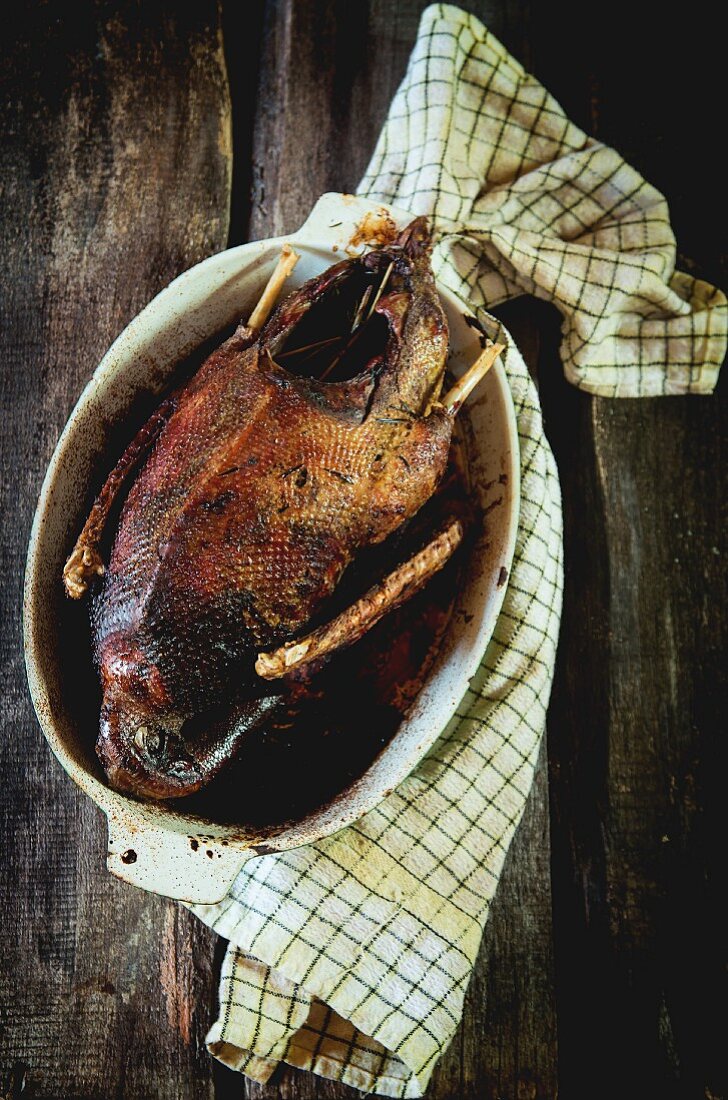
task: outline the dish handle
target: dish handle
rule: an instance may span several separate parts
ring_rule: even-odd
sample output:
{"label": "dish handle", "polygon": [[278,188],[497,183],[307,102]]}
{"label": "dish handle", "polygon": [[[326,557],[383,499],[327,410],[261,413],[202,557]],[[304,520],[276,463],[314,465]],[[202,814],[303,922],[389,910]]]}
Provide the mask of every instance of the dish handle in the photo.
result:
{"label": "dish handle", "polygon": [[212,904],[225,898],[244,862],[261,853],[252,848],[243,848],[218,836],[190,831],[185,822],[170,822],[167,818],[163,826],[154,813],[141,806],[132,819],[128,814],[108,811],[109,836],[107,865],[110,872],[127,883],[160,895],[187,902]]}

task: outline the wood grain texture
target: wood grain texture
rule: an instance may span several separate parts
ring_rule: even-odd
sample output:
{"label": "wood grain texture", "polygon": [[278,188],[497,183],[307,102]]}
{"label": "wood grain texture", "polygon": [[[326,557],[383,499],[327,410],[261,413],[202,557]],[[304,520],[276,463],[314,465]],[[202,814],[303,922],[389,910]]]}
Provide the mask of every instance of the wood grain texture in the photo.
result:
{"label": "wood grain texture", "polygon": [[[611,402],[577,394],[563,381],[556,353],[556,317],[544,309],[541,378],[547,432],[556,452],[564,494],[566,578],[565,609],[549,728],[552,847],[561,1097],[706,1097],[726,1095],[726,1060],[715,1005],[725,1001],[725,935],[718,922],[720,881],[725,863],[720,847],[721,784],[725,775],[725,724],[719,701],[725,694],[726,586],[725,377],[714,397]],[[702,21],[656,19],[654,12],[617,0],[584,51],[574,51],[544,9],[534,10],[531,26],[532,66],[578,123],[619,150],[668,196],[682,267],[725,286],[725,256],[721,254],[722,149],[713,136],[721,85],[719,47]],[[683,75],[668,73],[677,55],[690,60]]]}
{"label": "wood grain texture", "polygon": [[[18,5],[5,25],[0,155],[3,379],[0,469],[3,504],[0,641],[2,668],[2,921],[0,925],[0,1095],[33,1097],[342,1100],[358,1092],[287,1068],[262,1088],[209,1061],[203,1038],[214,1008],[221,944],[184,910],[115,882],[104,871],[104,822],[51,758],[36,725],[25,688],[19,618],[23,560],[38,489],[53,446],[82,385],[116,333],[173,275],[226,244],[230,216],[230,243],[295,229],[322,190],[352,190],[361,176],[409,56],[422,1],[266,0],[179,5],[170,0],[84,0]],[[719,1003],[725,1000],[725,939],[721,911],[726,605],[725,380],[715,398],[609,402],[580,394],[564,382],[557,354],[559,320],[549,307],[526,299],[505,307],[506,320],[539,376],[547,427],[559,464],[565,507],[567,586],[545,765],[539,771],[521,828],[509,854],[458,1033],[433,1078],[428,1100],[580,1100],[607,1097],[714,1098],[728,1095]],[[715,216],[723,180],[714,119],[721,68],[719,40],[700,20],[670,21],[615,0],[593,30],[567,1],[475,0],[466,3],[557,96],[576,123],[615,146],[668,196],[685,269],[726,283]],[[562,28],[572,21],[584,37],[577,49]],[[220,17],[233,104],[232,122],[220,33]]]}
{"label": "wood grain texture", "polygon": [[44,471],[61,428],[80,390],[111,341],[143,305],[179,272],[226,244],[231,154],[229,100],[215,3],[199,3],[185,16],[176,5],[82,3],[18,5],[4,36],[2,178],[3,381],[2,480],[4,498],[2,648],[2,870],[0,1075],[15,1069],[13,1088],[37,1097],[212,1097],[214,1076],[203,1043],[213,982],[213,937],[185,910],[117,883],[105,870],[105,826],[95,807],[75,789],[49,752],[36,723],[25,686],[19,618],[23,567],[31,519]]}

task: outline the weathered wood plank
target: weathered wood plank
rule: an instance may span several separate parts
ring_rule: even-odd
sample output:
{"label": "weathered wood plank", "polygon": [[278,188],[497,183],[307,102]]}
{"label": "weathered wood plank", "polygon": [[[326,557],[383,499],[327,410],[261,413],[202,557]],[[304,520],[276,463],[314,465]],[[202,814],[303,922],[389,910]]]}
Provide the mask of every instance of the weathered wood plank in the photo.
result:
{"label": "weathered wood plank", "polygon": [[[570,474],[566,515],[568,580],[562,645],[551,719],[554,868],[563,1078],[574,1094],[589,1065],[602,1064],[605,1094],[629,1073],[635,1093],[683,1096],[707,1088],[721,1096],[721,1041],[711,1007],[724,983],[722,932],[716,927],[716,885],[722,859],[717,840],[724,720],[720,704],[726,632],[718,608],[725,605],[725,488],[716,457],[728,423],[720,403],[693,399],[688,408],[684,402],[645,402],[638,408],[594,402],[590,410],[581,409],[557,447],[563,469],[582,467],[580,474]],[[595,517],[585,529],[583,515]]]}
{"label": "weathered wood plank", "polygon": [[3,292],[3,408],[1,473],[5,512],[2,536],[2,757],[3,917],[0,927],[2,1030],[0,1037],[0,1082],[16,1062],[15,1089],[25,1076],[29,1096],[204,1098],[213,1095],[212,1069],[203,1043],[215,981],[212,971],[213,937],[176,905],[123,886],[104,870],[105,828],[98,811],[75,788],[49,753],[32,713],[25,686],[19,616],[23,566],[31,517],[46,464],[74,400],[107,346],[137,311],[176,274],[227,243],[231,151],[229,100],[215,3],[204,2],[187,9],[153,0],[148,3],[17,4],[3,38],[3,141],[0,145],[0,174],[4,196],[0,254]]}
{"label": "weathered wood plank", "polygon": [[460,1062],[460,1087],[443,1094],[455,1100],[480,1100],[484,1097],[541,1100],[556,1097],[557,1047],[553,984],[553,963],[550,891],[548,794],[546,756],[544,749],[524,817],[509,852],[486,931],[479,961],[468,994],[462,1030],[462,1050]]}
{"label": "weathered wood plank", "polygon": [[[263,1090],[209,1064],[201,1043],[215,995],[212,936],[174,907],[116,884],[103,870],[104,837],[99,817],[49,758],[26,701],[17,616],[24,550],[35,498],[52,446],[85,377],[126,320],[177,272],[225,243],[229,161],[227,99],[214,7],[86,3],[73,7],[52,3],[15,11],[3,65],[5,132],[0,161],[6,211],[0,253],[4,299],[2,489],[13,524],[3,524],[3,609],[0,638],[3,672],[3,889],[0,1093],[26,1078],[34,1096],[346,1097],[356,1092],[289,1071]],[[725,992],[718,901],[723,664],[725,487],[719,451],[726,434],[725,400],[600,403],[577,393],[561,380],[554,318],[541,306],[531,307],[542,334],[541,388],[564,487],[568,574],[566,604],[549,742],[561,1097],[725,1094],[723,1046],[711,1007]],[[295,228],[321,190],[355,187],[405,65],[423,3],[353,5],[291,1],[265,4],[265,53],[259,91],[253,96],[262,5],[223,7],[238,133],[232,240]],[[656,24],[618,0],[586,48],[575,52],[561,30],[570,8],[514,3],[467,3],[548,84],[577,122],[616,145],[669,195],[682,249],[708,278],[721,271],[713,224],[721,177],[706,94],[717,96],[718,51],[698,21]],[[431,1097],[554,1097],[554,1025],[546,793],[541,772],[520,833],[508,860],[459,1033],[433,1081]],[[256,117],[255,158],[249,159],[246,133]]]}
{"label": "weathered wood plank", "polygon": [[[553,876],[561,1067],[559,1096],[706,1096],[726,1094],[725,1056],[714,1006],[725,998],[725,941],[717,925],[717,885],[723,859],[719,846],[720,778],[725,773],[724,720],[718,700],[725,694],[725,463],[720,463],[728,425],[724,396],[634,402],[597,400],[569,391],[556,360],[556,325],[551,319],[541,370],[547,431],[555,446],[564,490],[567,570],[565,610],[550,725]],[[578,122],[617,148],[668,196],[684,264],[707,278],[719,279],[722,265],[716,219],[722,185],[721,152],[713,138],[713,109],[721,89],[719,47],[702,21],[655,19],[653,14],[618,1],[584,51],[575,52],[543,9],[531,24],[535,69]],[[688,95],[680,70],[695,77],[694,95]]]}

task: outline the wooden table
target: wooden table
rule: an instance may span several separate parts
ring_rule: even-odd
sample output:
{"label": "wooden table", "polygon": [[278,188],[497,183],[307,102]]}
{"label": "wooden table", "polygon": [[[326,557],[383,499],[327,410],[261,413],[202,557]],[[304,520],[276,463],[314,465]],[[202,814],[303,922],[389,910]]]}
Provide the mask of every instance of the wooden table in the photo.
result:
{"label": "wooden table", "polygon": [[[76,1098],[348,1097],[355,1091],[288,1069],[263,1089],[212,1063],[203,1043],[214,1010],[221,943],[179,906],[123,886],[104,871],[104,822],[53,760],[35,721],[25,685],[19,616],[24,555],[41,479],[62,426],[88,376],[114,337],[149,299],[182,270],[227,245],[294,229],[321,191],[355,188],[406,64],[423,4],[325,0],[234,3],[107,0],[33,1],[3,14],[2,265],[2,665],[2,864],[0,1097]],[[726,624],[724,555],[726,403],[717,397],[626,401],[593,400],[564,383],[557,355],[558,318],[552,308],[523,299],[503,311],[540,379],[547,431],[559,462],[565,505],[567,582],[562,634],[545,754],[522,827],[511,850],[456,1039],[437,1070],[429,1095],[434,1100],[629,1097],[723,1097],[725,1039],[713,998],[724,998],[723,911],[718,905],[726,731],[720,692]],[[694,15],[651,27],[634,2],[571,10],[563,0],[467,3],[553,91],[576,122],[621,150],[670,200],[684,268],[718,282],[723,177],[719,120],[720,36]],[[583,38],[578,52],[562,33],[569,22]]]}

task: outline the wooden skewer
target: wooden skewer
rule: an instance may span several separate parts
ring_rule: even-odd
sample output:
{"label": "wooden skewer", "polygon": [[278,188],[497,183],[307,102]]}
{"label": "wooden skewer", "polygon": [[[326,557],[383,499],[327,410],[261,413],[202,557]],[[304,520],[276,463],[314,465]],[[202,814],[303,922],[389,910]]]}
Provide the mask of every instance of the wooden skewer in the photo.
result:
{"label": "wooden skewer", "polygon": [[289,244],[285,244],[282,249],[280,258],[267,284],[259,301],[250,317],[246,327],[255,334],[260,330],[267,319],[275,304],[283,284],[294,268],[300,257]]}
{"label": "wooden skewer", "polygon": [[308,344],[293,348],[278,355],[278,360],[282,359],[305,352],[310,352],[340,341],[344,337],[337,336],[335,337],[319,340]]}
{"label": "wooden skewer", "polygon": [[371,285],[366,288],[358,307],[351,327],[351,333],[355,332],[359,326],[364,310],[372,292],[373,287]]}
{"label": "wooden skewer", "polygon": [[445,395],[439,403],[449,412],[457,413],[468,396],[490,369],[498,357],[506,348],[506,344],[494,343],[485,348],[475,362]]}
{"label": "wooden skewer", "polygon": [[366,319],[367,321],[371,318],[382,295],[393,269],[394,261],[391,261],[388,266],[376,291],[375,296],[368,310]]}

